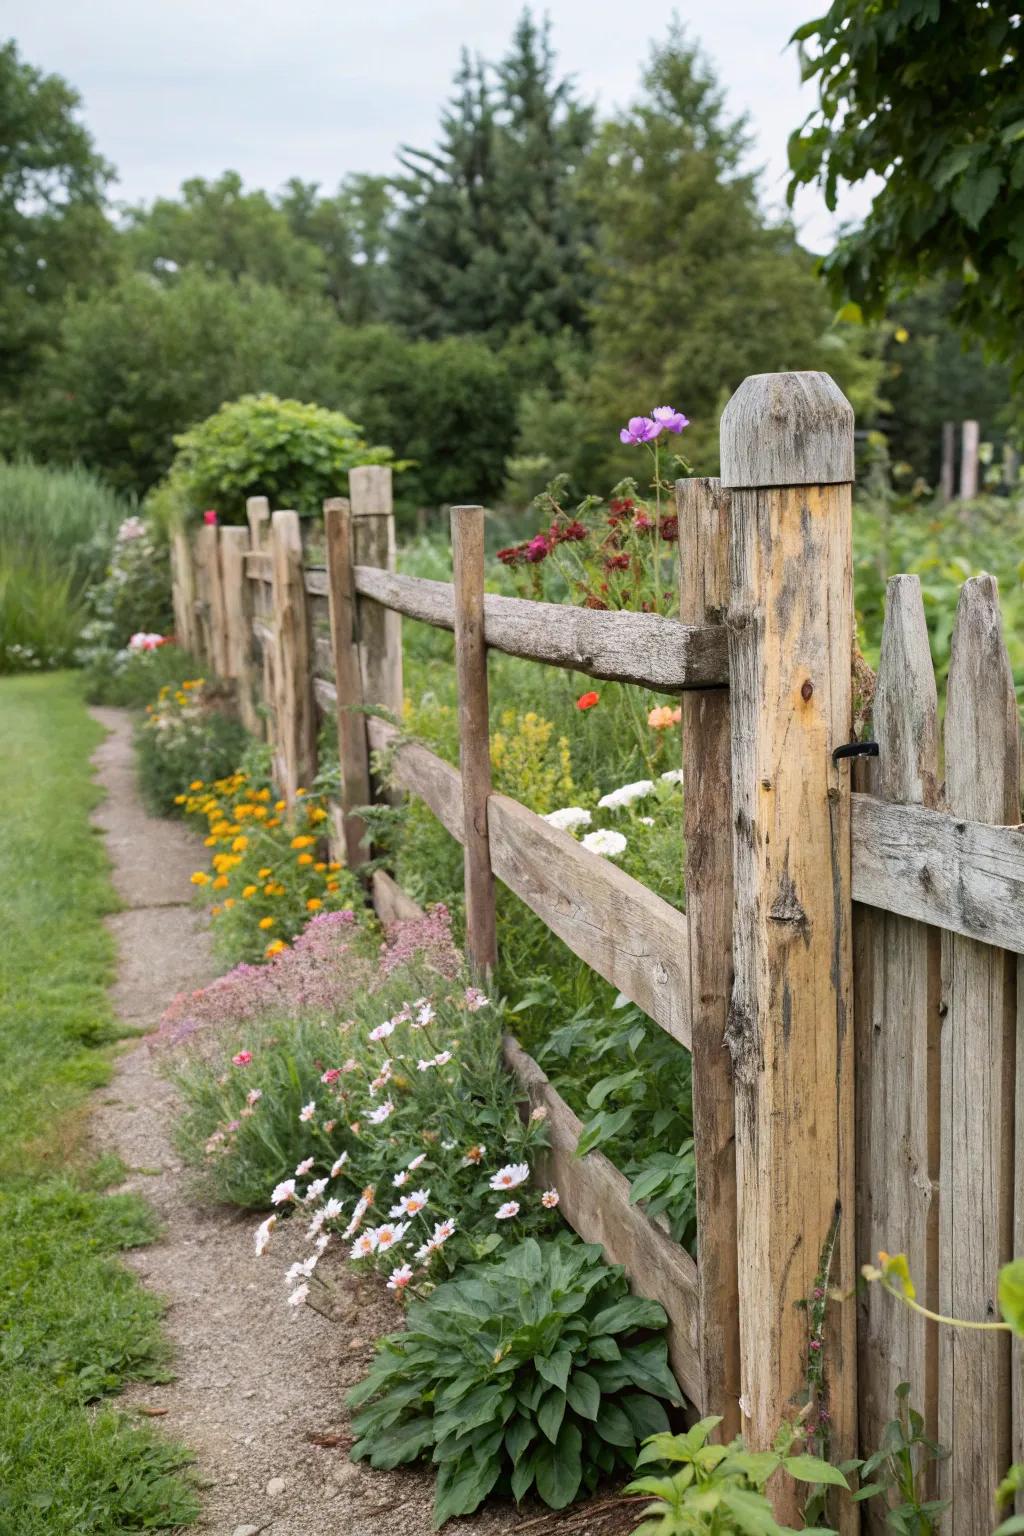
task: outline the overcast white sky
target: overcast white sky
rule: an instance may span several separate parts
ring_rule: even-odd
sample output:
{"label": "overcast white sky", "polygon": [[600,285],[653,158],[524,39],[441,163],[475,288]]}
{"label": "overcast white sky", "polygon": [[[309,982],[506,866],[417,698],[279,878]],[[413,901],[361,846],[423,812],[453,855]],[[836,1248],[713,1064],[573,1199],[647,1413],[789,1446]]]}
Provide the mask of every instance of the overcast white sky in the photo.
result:
{"label": "overcast white sky", "polygon": [[[133,202],[175,192],[183,179],[237,169],[249,185],[275,190],[294,174],[332,189],[348,171],[391,171],[397,144],[430,145],[462,44],[490,59],[502,53],[523,0],[391,0],[388,4],[350,0],[2,0],[0,35],[14,36],[25,60],[65,76],[83,96],[84,115],[100,150],[119,170],[117,197]],[[786,138],[813,105],[813,90],[800,87],[796,54],[785,46],[794,28],[822,9],[821,0],[663,0],[552,0],[548,7],[561,66],[576,77],[581,93],[608,109],[631,98],[651,40],[663,36],[674,10],[708,52],[727,90],[731,109],[749,112],[756,137],[755,162],[765,167],[764,194],[769,203],[782,204]],[[828,247],[836,225],[816,191],[804,190],[795,210],[804,241],[814,250]],[[868,204],[864,191],[854,189],[840,206],[839,217],[859,218]]]}

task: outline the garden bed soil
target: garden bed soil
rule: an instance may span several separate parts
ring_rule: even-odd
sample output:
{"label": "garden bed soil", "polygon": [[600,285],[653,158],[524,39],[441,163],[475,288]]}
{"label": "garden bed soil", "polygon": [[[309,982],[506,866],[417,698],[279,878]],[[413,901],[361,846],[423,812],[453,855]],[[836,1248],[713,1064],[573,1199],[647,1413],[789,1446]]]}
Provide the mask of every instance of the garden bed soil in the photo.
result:
{"label": "garden bed soil", "polygon": [[[305,1250],[299,1223],[279,1226],[269,1253],[257,1261],[251,1238],[259,1217],[201,1203],[171,1142],[176,1096],[144,1040],[122,1054],[111,1086],[97,1102],[93,1123],[97,1149],[117,1153],[130,1171],[123,1187],[147,1199],[164,1225],[161,1241],[132,1253],[127,1260],[146,1284],[165,1298],[175,1380],[165,1385],[136,1384],[121,1399],[124,1407],[152,1419],[195,1452],[204,1508],[196,1530],[230,1536],[429,1536],[434,1478],[425,1470],[376,1471],[348,1460],[349,1432],[344,1392],[364,1375],[375,1337],[400,1325],[400,1309],[384,1291],[336,1266],[337,1311],[331,1320],[307,1308],[289,1310],[283,1270]],[[203,844],[180,823],[150,816],[141,804],[135,782],[129,713],[101,707],[92,712],[110,733],[94,756],[98,782],[107,794],[93,819],[105,836],[122,909],[108,920],[119,950],[113,1002],[122,1021],[150,1031],[174,993],[206,984],[217,974],[204,915],[192,904],[191,872],[205,863]],[[472,1519],[453,1522],[447,1529],[470,1536],[499,1536],[527,1525],[535,1532],[563,1528],[580,1536],[608,1528],[577,1511],[536,1523],[544,1511],[499,1505]]]}

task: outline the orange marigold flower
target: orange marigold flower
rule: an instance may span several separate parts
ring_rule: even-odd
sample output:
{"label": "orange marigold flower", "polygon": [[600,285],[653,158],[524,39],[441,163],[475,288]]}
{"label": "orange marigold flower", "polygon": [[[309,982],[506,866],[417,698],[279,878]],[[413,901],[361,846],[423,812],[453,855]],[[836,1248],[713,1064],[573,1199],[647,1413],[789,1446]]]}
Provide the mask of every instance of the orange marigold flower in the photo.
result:
{"label": "orange marigold flower", "polygon": [[202,886],[209,883],[209,875],[202,871],[195,871],[191,876],[191,883],[197,886]]}
{"label": "orange marigold flower", "polygon": [[252,883],[244,887],[242,891],[243,898],[248,899],[256,894],[258,887]]}
{"label": "orange marigold flower", "polygon": [[215,890],[221,890],[227,888],[229,882],[227,874],[220,874],[213,880],[212,887]]}
{"label": "orange marigold flower", "polygon": [[203,789],[204,785],[203,781],[198,779],[191,782],[188,788],[193,791],[197,791]]}
{"label": "orange marigold flower", "polygon": [[303,849],[314,845],[316,841],[315,837],[303,833],[292,838],[290,846],[294,849]]}
{"label": "orange marigold flower", "polygon": [[307,911],[315,912],[321,909],[323,904],[321,900],[315,897],[307,899],[306,904]]}
{"label": "orange marigold flower", "polygon": [[263,867],[258,870],[258,877],[264,880],[270,877],[272,870],[268,867]]}
{"label": "orange marigold flower", "polygon": [[265,950],[265,957],[272,958],[288,948],[287,944],[282,939],[277,939],[267,946]]}
{"label": "orange marigold flower", "polygon": [[248,837],[241,835],[233,839],[232,848],[235,852],[242,852],[246,850],[248,846]]}
{"label": "orange marigold flower", "polygon": [[235,904],[235,900],[233,897],[229,897],[224,900],[223,904],[224,910],[231,910]]}
{"label": "orange marigold flower", "polygon": [[259,920],[259,927],[263,930],[268,930],[274,925],[275,919],[271,916],[266,916]]}
{"label": "orange marigold flower", "polygon": [[297,858],[297,863],[300,865],[309,865],[313,863],[313,855],[304,852],[299,854]]}

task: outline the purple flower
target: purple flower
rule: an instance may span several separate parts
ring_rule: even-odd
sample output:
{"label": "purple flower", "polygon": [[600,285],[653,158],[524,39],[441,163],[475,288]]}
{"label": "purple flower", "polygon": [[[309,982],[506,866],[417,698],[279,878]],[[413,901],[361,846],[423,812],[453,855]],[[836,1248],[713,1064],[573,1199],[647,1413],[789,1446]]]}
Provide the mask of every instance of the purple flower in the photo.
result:
{"label": "purple flower", "polygon": [[690,424],[688,418],[681,412],[669,406],[662,406],[654,409],[652,415],[655,422],[661,427],[674,433],[680,433]]}
{"label": "purple flower", "polygon": [[628,425],[620,430],[620,441],[626,444],[637,444],[650,441],[657,437],[662,429],[660,423],[648,417],[637,416],[629,419]]}

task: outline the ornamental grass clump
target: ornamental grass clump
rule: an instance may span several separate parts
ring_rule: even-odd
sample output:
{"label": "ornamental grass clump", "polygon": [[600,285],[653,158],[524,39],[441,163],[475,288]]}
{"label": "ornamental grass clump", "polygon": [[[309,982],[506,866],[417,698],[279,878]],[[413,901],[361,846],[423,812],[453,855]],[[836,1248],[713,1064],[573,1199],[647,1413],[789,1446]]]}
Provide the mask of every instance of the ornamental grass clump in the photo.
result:
{"label": "ornamental grass clump", "polygon": [[351,1455],[385,1469],[429,1455],[438,1468],[433,1524],[473,1512],[492,1491],[521,1500],[532,1488],[549,1507],[561,1509],[603,1476],[634,1465],[638,1443],[669,1428],[663,1402],[682,1403],[667,1362],[664,1313],[659,1304],[630,1295],[622,1268],[607,1266],[597,1245],[585,1245],[565,1235],[542,1243],[529,1237],[500,1261],[474,1266],[409,1308],[407,1330],[382,1339],[368,1377],[349,1395],[357,1441]]}
{"label": "ornamental grass clump", "polygon": [[174,799],[186,814],[206,826],[205,845],[212,850],[212,872],[196,870],[191,882],[210,899],[215,943],[220,954],[232,962],[274,959],[290,945],[315,913],[361,906],[361,894],[355,877],[338,860],[326,857],[326,796],[300,788],[291,812],[284,800],[274,800],[271,788],[240,769],[211,783],[199,777]]}

